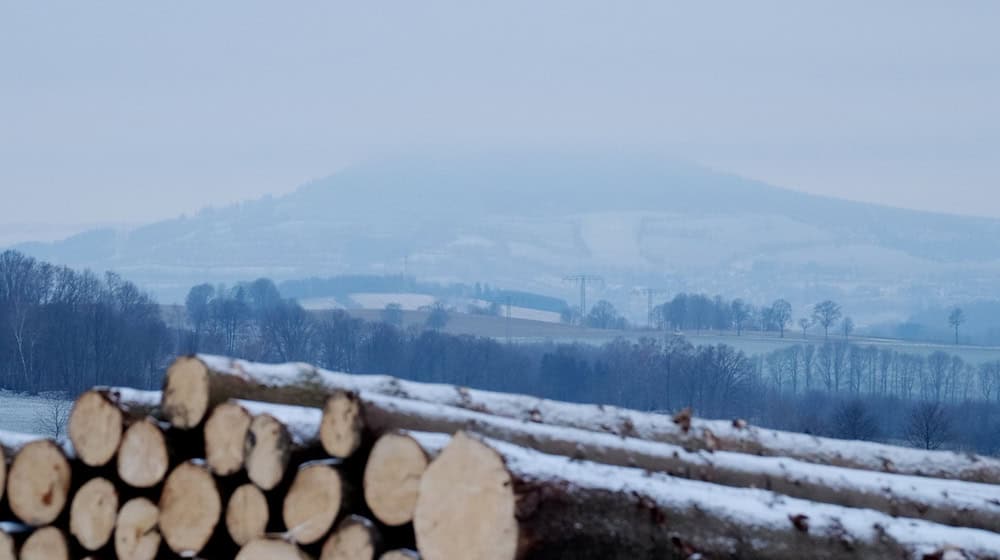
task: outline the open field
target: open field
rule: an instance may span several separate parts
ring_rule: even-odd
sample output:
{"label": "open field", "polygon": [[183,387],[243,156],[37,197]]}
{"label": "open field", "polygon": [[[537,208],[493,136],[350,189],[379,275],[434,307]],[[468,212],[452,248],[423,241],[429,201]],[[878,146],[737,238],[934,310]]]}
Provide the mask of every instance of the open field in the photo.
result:
{"label": "open field", "polygon": [[0,430],[5,430],[26,433],[41,433],[47,435],[54,435],[56,425],[63,425],[68,417],[71,406],[71,402],[64,396],[59,394],[28,395],[4,390],[0,390]]}
{"label": "open field", "polygon": [[[509,338],[516,342],[554,342],[558,343],[577,342],[592,344],[603,344],[620,337],[636,340],[643,337],[663,337],[668,335],[663,331],[633,330],[624,331],[583,328],[564,324],[513,318],[509,320],[501,317],[452,313],[449,321],[443,331],[452,334],[466,334],[503,339]],[[732,332],[720,332],[682,333],[694,345],[727,344],[752,355],[766,353],[786,347],[802,343],[823,344],[824,338],[811,333],[805,340],[800,332],[788,330],[784,339],[773,333],[745,332],[741,337]],[[966,362],[977,363],[1000,359],[1000,347],[950,345],[858,336],[852,336],[850,340],[855,344],[868,345],[921,355],[928,355],[938,350],[961,356]],[[422,325],[429,313],[420,311],[405,311],[404,316],[404,326]],[[347,311],[353,316],[370,321],[381,320],[381,310],[369,309],[353,309]],[[842,338],[831,334],[830,340]]]}

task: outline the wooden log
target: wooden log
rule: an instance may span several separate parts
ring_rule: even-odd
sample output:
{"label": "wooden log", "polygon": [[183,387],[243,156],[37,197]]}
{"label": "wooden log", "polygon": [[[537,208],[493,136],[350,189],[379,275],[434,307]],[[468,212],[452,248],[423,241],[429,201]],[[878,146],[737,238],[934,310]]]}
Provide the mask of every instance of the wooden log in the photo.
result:
{"label": "wooden log", "polygon": [[114,535],[114,549],[118,560],[155,560],[161,544],[161,536],[158,529],[159,517],[159,508],[147,498],[133,498],[123,505],[117,517]]}
{"label": "wooden log", "polygon": [[[950,527],[917,520],[895,518],[879,512],[785,498],[763,490],[733,488],[675,478],[638,469],[610,466],[544,454],[493,440],[486,440],[458,432],[430,465],[421,482],[414,523],[418,548],[424,557],[439,560],[475,558],[485,560],[510,560],[530,558],[620,559],[652,558],[726,557],[782,559],[925,558],[958,544],[965,559],[995,558],[1000,548],[1000,534],[974,529]],[[434,434],[410,434],[431,447],[441,444],[442,436]]]}
{"label": "wooden log", "polygon": [[100,467],[111,461],[117,451],[122,437],[124,420],[123,412],[109,397],[104,391],[91,390],[83,393],[76,399],[67,422],[67,431],[77,457],[85,464],[92,467]]}
{"label": "wooden log", "polygon": [[245,408],[234,402],[226,402],[218,405],[213,409],[205,423],[204,432],[205,458],[210,469],[218,476],[230,476],[240,471],[244,466],[246,439],[251,425],[252,417]]}
{"label": "wooden log", "polygon": [[126,430],[122,438],[117,459],[117,473],[123,482],[135,488],[152,488],[162,482],[170,466],[170,450],[162,427],[151,417],[132,423]]}
{"label": "wooden log", "polygon": [[182,555],[197,555],[209,542],[220,519],[222,507],[221,500],[216,484],[209,469],[202,462],[188,461],[176,467],[168,476],[164,484],[159,504],[159,527],[162,537],[173,552]]}
{"label": "wooden log", "polygon": [[237,555],[235,560],[309,560],[309,557],[300,548],[293,544],[279,539],[271,538],[264,538],[254,540],[243,546]]}
{"label": "wooden log", "polygon": [[366,422],[376,431],[410,429],[448,433],[466,429],[486,436],[543,452],[613,465],[632,467],[731,486],[769,489],[789,496],[846,506],[875,509],[891,515],[918,518],[946,524],[1000,531],[1000,486],[988,484],[885,473],[808,463],[783,457],[766,457],[722,451],[715,452],[688,450],[680,446],[576,429],[526,422],[455,408],[377,394],[360,393]]}
{"label": "wooden log", "polygon": [[265,491],[274,489],[284,477],[290,459],[292,443],[290,434],[284,424],[269,414],[261,414],[254,417],[251,422],[246,439],[245,454],[245,469],[250,480],[259,487]]}
{"label": "wooden log", "polygon": [[320,560],[376,560],[379,556],[382,547],[380,535],[374,523],[365,517],[355,515],[351,515],[342,520],[324,544],[321,551]]}
{"label": "wooden log", "polygon": [[23,522],[36,527],[49,524],[56,520],[65,508],[70,493],[72,476],[71,466],[64,450],[55,443],[49,440],[5,432],[0,437],[7,442],[8,451],[15,451],[7,476],[7,502],[13,514]]}
{"label": "wooden log", "polygon": [[75,494],[70,507],[69,527],[71,533],[85,550],[93,552],[104,548],[110,540],[115,526],[118,510],[118,493],[113,484],[104,478],[93,478],[80,487]]}
{"label": "wooden log", "polygon": [[325,391],[320,387],[295,387],[289,390],[275,391],[266,390],[259,384],[247,382],[237,376],[223,374],[218,376],[196,357],[180,357],[168,368],[161,406],[165,419],[173,425],[182,429],[190,429],[200,424],[212,408],[231,399],[240,399],[277,404],[287,404],[322,407],[323,423],[316,435],[326,452],[331,456],[343,458],[349,457],[362,443],[363,421],[357,399],[346,391]]}
{"label": "wooden log", "polygon": [[853,442],[753,427],[741,420],[725,421],[697,419],[684,412],[675,417],[606,406],[559,402],[528,396],[476,390],[455,386],[410,382],[386,376],[354,375],[327,371],[304,364],[260,364],[216,356],[201,355],[177,360],[186,368],[201,369],[205,385],[210,377],[218,394],[233,391],[246,398],[262,395],[296,404],[323,406],[317,400],[336,390],[382,394],[450,406],[520,420],[670,443],[691,449],[723,450],[769,456],[785,456],[807,462],[868,470],[998,484],[1000,480],[1000,459],[950,451],[926,451],[869,442]]}
{"label": "wooden log", "polygon": [[227,504],[225,520],[228,533],[235,544],[241,547],[254,540],[264,538],[270,518],[270,507],[267,499],[261,490],[254,484],[244,484],[237,488],[230,497]]}
{"label": "wooden log", "polygon": [[420,555],[415,551],[407,549],[397,549],[395,550],[391,550],[386,552],[379,557],[379,560],[420,560]]}
{"label": "wooden log", "polygon": [[21,534],[26,534],[32,530],[28,526],[7,522],[0,522],[0,560],[17,560],[17,542],[14,535]]}
{"label": "wooden log", "polygon": [[286,536],[294,542],[304,545],[316,543],[330,531],[342,506],[344,494],[344,484],[340,473],[327,462],[318,461],[303,465],[298,471],[292,484],[284,499],[282,509],[282,517],[287,531]]}
{"label": "wooden log", "polygon": [[[450,433],[464,429],[540,451],[614,465],[633,467],[732,486],[764,488],[794,497],[846,506],[875,509],[892,515],[918,518],[946,524],[1000,531],[1000,486],[952,480],[910,476],[814,464],[782,457],[765,457],[722,451],[691,450],[675,445],[564,427],[528,422],[462,409],[374,393],[360,392],[358,396],[367,427],[378,434],[402,429]],[[317,409],[239,401],[250,407],[273,411],[294,426],[299,438],[316,437],[321,415]],[[384,520],[385,511],[374,492],[366,498],[376,518],[390,526],[400,519]],[[384,493],[391,493],[392,485],[373,485]],[[377,457],[375,463],[370,457],[366,470],[381,462]]]}
{"label": "wooden log", "polygon": [[19,555],[20,560],[70,560],[70,548],[66,537],[61,529],[51,526],[47,526],[35,530],[27,539],[22,546]]}
{"label": "wooden log", "polygon": [[363,475],[363,483],[365,502],[378,520],[388,526],[402,526],[412,521],[418,493],[420,480],[430,461],[429,453],[415,439],[404,433],[387,433],[378,439],[371,450]]}

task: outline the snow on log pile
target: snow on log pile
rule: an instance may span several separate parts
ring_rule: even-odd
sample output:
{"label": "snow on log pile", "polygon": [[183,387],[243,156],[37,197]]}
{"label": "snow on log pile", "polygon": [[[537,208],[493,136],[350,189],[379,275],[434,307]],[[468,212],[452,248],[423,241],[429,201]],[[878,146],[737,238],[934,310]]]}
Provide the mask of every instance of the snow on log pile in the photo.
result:
{"label": "snow on log pile", "polygon": [[753,428],[742,422],[705,421],[684,412],[672,417],[608,407],[563,403],[530,397],[326,371],[304,364],[265,365],[213,356],[179,357],[167,371],[162,391],[98,387],[79,396],[70,415],[66,442],[0,431],[0,558],[178,558],[435,560],[569,558],[775,558],[1000,559],[1000,462],[992,458],[835,440]]}

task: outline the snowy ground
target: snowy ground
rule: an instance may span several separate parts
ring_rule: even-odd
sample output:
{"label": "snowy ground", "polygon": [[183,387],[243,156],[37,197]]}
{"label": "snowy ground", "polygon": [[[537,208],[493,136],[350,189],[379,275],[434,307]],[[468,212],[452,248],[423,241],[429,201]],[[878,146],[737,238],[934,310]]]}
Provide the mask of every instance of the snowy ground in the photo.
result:
{"label": "snowy ground", "polygon": [[0,429],[26,433],[36,433],[46,435],[59,435],[63,434],[72,403],[67,396],[57,393],[48,393],[41,395],[29,395],[0,389]]}

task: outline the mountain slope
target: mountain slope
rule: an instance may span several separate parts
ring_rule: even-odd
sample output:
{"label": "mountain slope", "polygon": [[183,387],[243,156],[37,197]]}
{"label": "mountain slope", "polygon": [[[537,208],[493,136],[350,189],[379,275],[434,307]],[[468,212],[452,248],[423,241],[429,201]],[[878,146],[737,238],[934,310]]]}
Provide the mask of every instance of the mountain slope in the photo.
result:
{"label": "mountain slope", "polygon": [[998,270],[1000,221],[911,211],[808,195],[682,163],[643,157],[537,153],[441,158],[404,158],[367,163],[306,185],[284,197],[257,200],[150,225],[125,233],[98,229],[52,244],[23,244],[18,248],[40,257],[76,266],[119,269],[173,300],[195,281],[237,281],[259,275],[285,278],[353,272],[399,272],[406,262],[409,272],[430,278],[490,281],[508,286],[567,293],[571,288],[560,280],[566,274],[583,270],[607,277],[609,295],[623,302],[632,283],[768,298],[778,294],[804,301],[827,296],[874,300],[874,313],[928,297],[988,296],[989,280]]}

